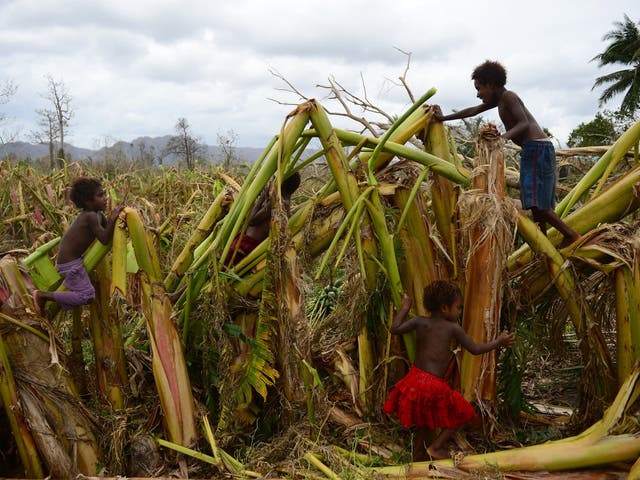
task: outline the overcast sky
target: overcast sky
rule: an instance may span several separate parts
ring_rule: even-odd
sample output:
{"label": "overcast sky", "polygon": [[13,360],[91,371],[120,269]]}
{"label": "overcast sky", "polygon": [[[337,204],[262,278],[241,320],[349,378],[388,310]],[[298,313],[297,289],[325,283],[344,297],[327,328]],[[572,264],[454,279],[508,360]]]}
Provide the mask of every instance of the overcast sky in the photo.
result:
{"label": "overcast sky", "polygon": [[[72,97],[73,117],[68,140],[78,147],[97,148],[119,140],[130,141],[137,137],[173,134],[177,119],[184,116],[191,125],[193,134],[215,146],[218,133],[235,132],[238,146],[264,147],[292,107],[269,101],[270,97],[296,104],[300,99],[278,90],[286,85],[269,71],[274,69],[294,84],[305,95],[326,102],[326,91],[316,86],[331,76],[356,94],[363,95],[362,78],[369,98],[390,114],[400,115],[411,103],[397,80],[406,67],[407,57],[397,49],[412,53],[407,82],[417,98],[433,86],[438,90],[432,101],[441,105],[445,113],[478,103],[469,72],[486,59],[500,60],[508,70],[507,87],[518,93],[537,120],[563,142],[579,123],[591,120],[597,111],[599,91],[590,90],[596,77],[608,72],[589,61],[604,49],[603,37],[626,12],[636,23],[640,18],[637,0],[578,1],[414,0],[326,0],[322,1],[254,0],[104,0],[0,0],[0,84],[11,80],[19,88],[8,104],[0,105],[0,112],[8,117],[1,127],[4,134],[17,133],[21,140],[27,140],[37,121],[36,109],[48,107],[42,95],[47,91],[46,74],[63,83]],[[336,126],[349,127],[343,120],[335,119]],[[488,118],[497,121],[497,115],[489,113]],[[618,108],[619,99],[608,107]]]}

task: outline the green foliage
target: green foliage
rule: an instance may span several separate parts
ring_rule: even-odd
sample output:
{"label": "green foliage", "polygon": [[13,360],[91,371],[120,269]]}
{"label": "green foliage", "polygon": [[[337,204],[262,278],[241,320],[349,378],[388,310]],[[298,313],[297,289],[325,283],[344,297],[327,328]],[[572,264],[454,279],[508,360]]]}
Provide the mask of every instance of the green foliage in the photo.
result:
{"label": "green foliage", "polygon": [[611,118],[610,112],[603,112],[605,113],[598,112],[593,120],[586,123],[579,124],[570,134],[567,143],[568,147],[583,147],[605,145],[610,145],[616,140],[616,128]]}
{"label": "green foliage", "polygon": [[92,368],[95,364],[95,356],[92,342],[88,339],[82,339],[82,357],[86,368]]}
{"label": "green foliage", "polygon": [[520,443],[529,445],[530,444],[539,444],[547,441],[556,440],[562,437],[560,430],[552,425],[548,425],[535,427],[531,425],[529,425],[519,429],[516,433],[516,438]]}
{"label": "green foliage", "polygon": [[317,284],[313,286],[307,298],[306,305],[306,314],[311,324],[315,324],[319,322],[324,318],[334,311],[342,294],[341,288],[344,282],[344,272],[340,269],[332,273],[325,286]]}
{"label": "green foliage", "polygon": [[582,147],[606,145],[611,145],[638,120],[637,115],[630,115],[624,112],[605,110],[597,113],[594,119],[588,122],[579,124],[570,134],[567,143],[568,147]]}
{"label": "green foliage", "polygon": [[517,422],[521,411],[533,413],[533,409],[523,391],[523,378],[527,369],[528,357],[532,344],[538,337],[535,331],[534,316],[519,308],[513,297],[505,295],[501,316],[503,320],[502,329],[513,331],[516,335],[516,342],[513,347],[504,351],[500,358],[498,382],[498,387],[500,402],[499,409],[504,418]]}
{"label": "green foliage", "polygon": [[499,396],[501,399],[501,411],[508,417],[516,419],[521,411],[531,411],[531,407],[525,398],[522,389],[522,381],[523,375],[526,369],[527,359],[525,342],[522,340],[531,333],[524,331],[528,328],[522,323],[518,323],[516,330],[516,344],[502,355],[498,382]]}
{"label": "green foliage", "polygon": [[[274,308],[277,303],[272,285],[272,275],[268,275],[263,282],[263,291],[258,312],[247,312],[246,322],[255,322],[255,333],[250,342],[248,336],[244,335],[239,340],[246,339],[247,348],[245,352],[241,352],[238,358],[233,361],[240,360],[237,366],[236,378],[233,383],[233,401],[230,405],[236,419],[248,424],[256,420],[257,403],[261,400],[254,395],[256,393],[261,397],[262,401],[266,401],[268,388],[274,386],[279,373],[275,368],[274,340],[273,335],[276,318]],[[234,330],[233,326],[227,324],[226,331],[228,335],[241,335],[241,330]]]}
{"label": "green foliage", "polygon": [[526,355],[524,355],[522,342],[515,344],[512,349],[506,351],[502,360],[499,381],[500,398],[502,399],[502,410],[512,418],[516,418],[521,411],[530,411],[531,408],[524,397],[522,390],[522,379],[526,366]]}
{"label": "green foliage", "polygon": [[631,68],[619,70],[596,78],[593,88],[604,85],[609,85],[602,93],[599,99],[601,106],[620,94],[625,93],[620,108],[621,112],[633,115],[640,106],[640,31],[635,23],[625,13],[623,22],[614,22],[615,29],[610,31],[602,39],[606,41],[610,41],[605,50],[591,60],[598,60],[600,68],[606,65],[626,66]]}

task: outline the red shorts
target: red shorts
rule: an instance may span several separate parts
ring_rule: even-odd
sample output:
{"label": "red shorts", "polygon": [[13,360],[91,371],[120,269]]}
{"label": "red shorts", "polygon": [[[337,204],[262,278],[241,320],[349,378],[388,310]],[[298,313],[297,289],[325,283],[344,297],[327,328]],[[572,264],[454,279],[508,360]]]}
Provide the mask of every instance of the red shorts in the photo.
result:
{"label": "red shorts", "polygon": [[444,379],[424,371],[413,365],[406,376],[396,383],[383,407],[384,412],[390,414],[396,414],[402,425],[408,428],[414,425],[421,427],[454,429],[476,418],[474,408],[460,393],[452,389]]}

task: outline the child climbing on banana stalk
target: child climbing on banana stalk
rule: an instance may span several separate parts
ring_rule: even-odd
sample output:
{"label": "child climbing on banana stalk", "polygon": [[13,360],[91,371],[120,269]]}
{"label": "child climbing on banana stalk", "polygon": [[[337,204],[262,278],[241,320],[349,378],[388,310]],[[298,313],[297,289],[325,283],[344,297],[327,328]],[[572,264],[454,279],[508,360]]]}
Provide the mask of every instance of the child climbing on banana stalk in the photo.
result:
{"label": "child climbing on banana stalk", "polygon": [[564,248],[577,241],[581,237],[566,224],[555,212],[555,192],[557,175],[556,168],[556,160],[554,147],[536,120],[516,93],[506,89],[506,69],[498,62],[487,60],[473,70],[471,78],[477,91],[477,97],[483,101],[480,105],[469,107],[448,115],[443,115],[438,105],[433,106],[435,120],[446,121],[471,117],[498,106],[498,113],[507,131],[501,135],[503,139],[512,141],[522,148],[520,170],[520,193],[523,210],[531,209],[534,220],[546,235],[547,223],[556,228],[565,237],[557,247]]}
{"label": "child climbing on banana stalk", "polygon": [[[444,378],[445,373],[453,354],[450,350],[451,341],[455,340],[464,348],[474,355],[482,354],[501,347],[511,347],[515,341],[515,334],[503,332],[495,340],[482,344],[477,344],[464,331],[458,322],[462,307],[463,297],[459,288],[451,282],[439,280],[425,286],[423,300],[424,306],[432,315],[428,317],[416,316],[405,322],[405,318],[411,306],[411,300],[405,293],[400,309],[394,318],[390,331],[395,335],[416,331],[416,359],[409,372],[393,388],[383,408],[384,413],[395,413],[405,428],[416,426],[417,430],[413,453],[413,462],[427,460],[427,454],[434,459],[449,458],[447,444],[458,428],[477,418],[473,407],[460,393],[452,389]],[[425,451],[429,431],[438,428],[443,429]]]}
{"label": "child climbing on banana stalk", "polygon": [[95,296],[95,291],[90,278],[83,264],[83,254],[95,239],[106,245],[111,241],[113,234],[117,217],[124,207],[120,206],[112,210],[108,220],[103,213],[107,208],[107,198],[100,181],[94,178],[79,177],[73,182],[70,195],[73,202],[81,211],[63,236],[61,240],[56,261],[56,270],[64,278],[63,285],[69,290],[50,292],[37,290],[33,291],[34,308],[38,314],[42,314],[47,301],[57,302],[63,310],[68,310],[81,305],[91,303]]}

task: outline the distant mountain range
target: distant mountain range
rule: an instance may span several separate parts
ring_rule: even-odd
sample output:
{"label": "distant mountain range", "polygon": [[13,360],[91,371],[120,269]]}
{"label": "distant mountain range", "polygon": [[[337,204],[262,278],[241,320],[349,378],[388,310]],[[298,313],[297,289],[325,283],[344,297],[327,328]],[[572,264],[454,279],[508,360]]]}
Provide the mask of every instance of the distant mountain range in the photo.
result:
{"label": "distant mountain range", "polygon": [[[95,150],[77,147],[65,143],[65,154],[73,161],[91,160],[96,161],[101,161],[109,159],[130,160],[131,161],[144,159],[148,161],[153,160],[154,164],[174,164],[179,160],[173,155],[164,155],[163,153],[171,136],[167,135],[162,137],[140,137],[129,142],[119,141],[112,145]],[[49,158],[48,144],[35,144],[24,142],[11,142],[0,146],[0,157],[8,156],[16,160],[36,160]],[[252,163],[256,161],[264,150],[260,148],[244,147],[234,147],[233,163]],[[204,145],[205,153],[200,157],[214,164],[224,162],[224,154],[220,146]]]}

